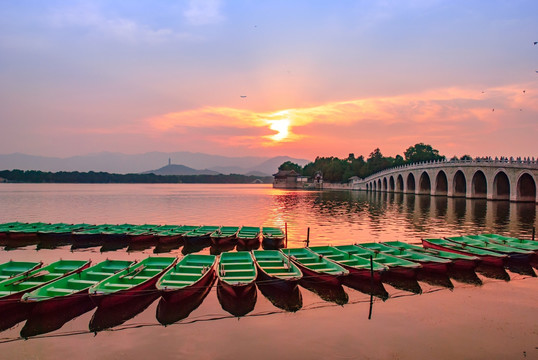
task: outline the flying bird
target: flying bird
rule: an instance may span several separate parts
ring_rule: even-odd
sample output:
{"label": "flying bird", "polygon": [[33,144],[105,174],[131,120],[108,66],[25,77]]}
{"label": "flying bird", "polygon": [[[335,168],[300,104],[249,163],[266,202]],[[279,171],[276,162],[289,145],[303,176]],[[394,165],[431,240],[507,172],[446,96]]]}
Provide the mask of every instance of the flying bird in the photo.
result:
{"label": "flying bird", "polygon": [[526,93],[526,90],[523,90],[523,93]]}
{"label": "flying bird", "polygon": [[538,43],[538,41],[536,41],[535,40],[534,45],[537,45]]}
{"label": "flying bird", "polygon": [[245,98],[248,96],[244,95],[240,95],[241,98]]}

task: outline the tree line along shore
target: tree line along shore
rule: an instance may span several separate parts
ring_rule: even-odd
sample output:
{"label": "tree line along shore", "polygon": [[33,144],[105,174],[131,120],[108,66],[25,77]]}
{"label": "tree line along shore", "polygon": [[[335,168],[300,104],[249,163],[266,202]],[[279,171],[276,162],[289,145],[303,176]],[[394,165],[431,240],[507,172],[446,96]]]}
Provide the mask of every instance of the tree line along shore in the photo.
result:
{"label": "tree line along shore", "polygon": [[[366,160],[362,155],[356,158],[354,154],[350,153],[348,157],[343,159],[335,157],[317,157],[314,161],[307,164],[303,167],[297,164],[288,161],[280,165],[279,170],[293,170],[302,176],[313,177],[316,173],[321,172],[324,181],[339,183],[343,183],[348,182],[349,178],[356,176],[363,178],[385,169],[406,164],[421,162],[425,161],[442,160],[446,159],[445,155],[440,155],[438,150],[429,145],[423,143],[419,143],[406,149],[403,156],[387,157],[382,154],[379,148],[371,152]],[[454,157],[451,159],[468,160],[472,158],[468,155],[464,155],[460,158]]]}
{"label": "tree line along shore", "polygon": [[59,172],[47,172],[32,170],[4,170],[0,172],[0,182],[33,183],[164,183],[212,183],[235,184],[262,183],[272,183],[274,177],[270,176],[250,176],[238,174],[198,175],[156,175],[152,173],[148,174],[117,174],[105,172],[80,172],[76,171],[70,172],[63,171]]}

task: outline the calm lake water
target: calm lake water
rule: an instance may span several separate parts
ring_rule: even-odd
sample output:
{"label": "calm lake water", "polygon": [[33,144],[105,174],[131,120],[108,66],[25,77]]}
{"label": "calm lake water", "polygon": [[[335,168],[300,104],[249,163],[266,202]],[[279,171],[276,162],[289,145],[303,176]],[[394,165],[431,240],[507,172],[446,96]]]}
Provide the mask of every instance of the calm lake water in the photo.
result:
{"label": "calm lake water", "polygon": [[[293,299],[279,299],[258,290],[253,310],[240,319],[223,310],[214,287],[199,304],[186,304],[184,309],[168,309],[168,321],[156,315],[160,300],[152,296],[140,299],[112,315],[93,309],[54,315],[54,319],[24,319],[13,327],[0,332],[1,357],[12,359],[73,357],[89,359],[144,358],[194,358],[198,359],[263,358],[303,359],[308,358],[435,359],[538,359],[538,281],[531,267],[505,269],[482,269],[474,276],[455,276],[448,279],[421,279],[415,284],[383,284],[389,297],[369,295],[348,287],[330,290],[301,288]],[[396,194],[376,194],[361,192],[308,192],[277,190],[267,185],[208,185],[186,184],[173,185],[119,184],[0,184],[0,222],[17,221],[157,224],[288,226],[289,247],[302,247],[310,227],[310,245],[341,244],[398,240],[417,244],[421,238],[489,232],[530,239],[533,227],[538,226],[536,205]],[[0,260],[41,260],[46,263],[61,259],[90,259],[94,262],[106,259],[141,259],[150,255],[181,256],[183,248],[125,247],[109,251],[98,246],[76,250],[65,244],[49,250],[31,243],[23,247],[0,251]],[[201,253],[214,253],[216,249],[206,248]]]}

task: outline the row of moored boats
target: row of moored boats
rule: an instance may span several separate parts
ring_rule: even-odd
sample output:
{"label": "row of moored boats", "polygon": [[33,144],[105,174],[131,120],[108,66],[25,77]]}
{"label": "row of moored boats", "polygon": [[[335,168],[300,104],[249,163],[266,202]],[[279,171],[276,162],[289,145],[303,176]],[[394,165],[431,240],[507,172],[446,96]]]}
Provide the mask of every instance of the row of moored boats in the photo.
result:
{"label": "row of moored boats", "polygon": [[267,246],[276,248],[284,246],[285,234],[282,229],[277,227],[235,226],[191,225],[168,225],[146,224],[141,225],[129,224],[105,224],[95,225],[82,223],[78,224],[36,222],[32,223],[16,222],[0,223],[0,239],[15,241],[19,240],[29,242],[36,238],[56,240],[60,238],[68,238],[74,242],[90,242],[100,238],[112,241],[123,240],[133,243],[148,242],[153,241],[163,243],[168,243],[183,240],[189,242],[198,242],[209,239],[215,245],[227,245],[237,242],[246,246],[262,241]]}
{"label": "row of moored boats", "polygon": [[208,290],[218,278],[218,291],[234,299],[238,299],[255,290],[255,284],[269,286],[280,291],[292,291],[301,280],[325,285],[339,285],[345,280],[361,280],[380,281],[385,274],[414,278],[418,271],[446,272],[450,269],[474,269],[478,264],[503,265],[509,260],[538,263],[538,242],[490,234],[474,236],[465,236],[440,239],[424,239],[422,247],[398,241],[336,246],[314,246],[306,248],[289,248],[277,250],[261,250],[223,253],[219,256],[200,254],[189,254],[180,259],[173,257],[149,257],[139,262],[124,260],[107,260],[91,266],[89,261],[69,260],[60,260],[45,266],[41,263],[11,261],[0,265],[0,311],[18,304],[33,305],[35,311],[47,312],[83,297],[90,297],[95,304],[105,306],[124,302],[131,296],[157,290],[167,302],[180,299]]}

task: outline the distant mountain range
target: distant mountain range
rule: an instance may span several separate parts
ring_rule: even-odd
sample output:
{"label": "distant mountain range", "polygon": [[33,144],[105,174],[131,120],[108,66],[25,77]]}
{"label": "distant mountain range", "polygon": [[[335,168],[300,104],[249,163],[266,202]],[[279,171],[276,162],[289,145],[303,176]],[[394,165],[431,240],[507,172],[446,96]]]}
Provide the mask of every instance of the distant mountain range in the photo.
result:
{"label": "distant mountain range", "polygon": [[156,175],[217,175],[221,173],[211,170],[206,169],[202,170],[198,170],[182,165],[170,164],[155,170],[148,171],[143,173],[152,173]]}
{"label": "distant mountain range", "polygon": [[37,156],[18,153],[0,155],[0,170],[9,170],[18,169],[22,170],[61,171],[100,171],[118,174],[151,172],[164,175],[189,175],[218,173],[225,174],[233,173],[237,174],[262,176],[274,174],[280,165],[288,160],[303,166],[310,162],[309,160],[293,158],[287,156],[267,157],[256,157],[252,156],[240,157],[230,157],[200,153],[182,152],[167,153],[161,152],[154,152],[130,155],[119,153],[102,152],[93,154],[63,158]]}

